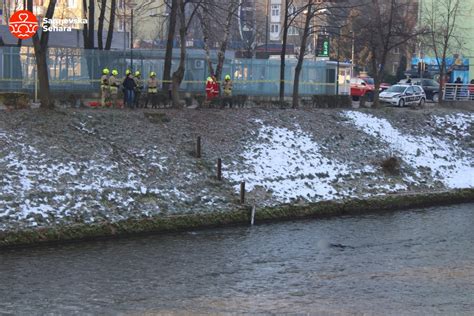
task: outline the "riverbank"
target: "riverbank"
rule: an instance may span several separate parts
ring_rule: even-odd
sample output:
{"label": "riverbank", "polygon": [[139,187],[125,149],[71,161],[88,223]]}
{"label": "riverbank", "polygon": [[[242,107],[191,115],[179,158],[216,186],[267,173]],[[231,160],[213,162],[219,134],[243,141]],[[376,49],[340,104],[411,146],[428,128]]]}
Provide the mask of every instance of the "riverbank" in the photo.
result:
{"label": "riverbank", "polygon": [[[473,134],[474,114],[469,111],[441,108],[422,110],[386,108],[382,109],[342,110],[309,109],[289,110],[240,109],[224,110],[163,110],[133,111],[102,109],[66,110],[47,112],[36,110],[5,112],[0,118],[0,243],[4,245],[27,244],[49,240],[66,240],[222,225],[248,223],[249,207],[256,205],[257,220],[276,219],[328,214],[342,214],[348,210],[347,203],[362,206],[351,212],[364,212],[364,201],[386,199],[391,204],[395,196],[425,196],[430,200],[437,191],[461,196],[451,203],[471,202],[474,181]],[[242,181],[246,183],[246,206],[239,205],[239,188]],[[216,180],[216,162],[219,157],[223,163],[223,181]],[[202,141],[202,158],[195,158],[196,139],[199,135]],[[441,193],[435,203],[441,203],[445,193]]]}
{"label": "riverbank", "polygon": [[[77,224],[65,226],[57,226],[42,228],[0,232],[0,248],[37,245],[48,243],[60,243],[142,235],[221,227],[250,225],[252,208],[243,206],[238,210],[231,212],[202,213],[198,214],[167,216],[159,216],[143,219],[131,219],[113,223],[93,224]],[[255,210],[254,221],[258,223],[273,221],[290,220],[309,218],[324,218],[333,216],[352,215],[371,213],[378,213],[386,211],[396,211],[435,206],[450,205],[474,202],[474,189],[462,189],[453,191],[411,194],[392,195],[362,199],[351,199],[339,201],[325,201],[300,205],[287,204],[276,207],[269,207]]]}

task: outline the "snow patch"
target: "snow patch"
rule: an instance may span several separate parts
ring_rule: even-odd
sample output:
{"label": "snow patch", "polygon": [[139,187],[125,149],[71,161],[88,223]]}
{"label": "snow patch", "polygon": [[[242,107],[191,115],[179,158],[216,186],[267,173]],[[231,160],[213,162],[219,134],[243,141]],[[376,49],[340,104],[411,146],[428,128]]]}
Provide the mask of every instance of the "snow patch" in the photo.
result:
{"label": "snow patch", "polygon": [[[262,124],[256,141],[248,146],[247,150],[241,155],[242,164],[234,161],[231,165],[224,166],[224,176],[232,181],[238,182],[246,181],[246,190],[251,191],[260,186],[271,192],[273,197],[282,202],[286,202],[298,198],[319,200],[340,198],[348,193],[338,191],[333,185],[341,176],[348,175],[353,172],[349,166],[336,160],[331,160],[323,156],[320,151],[320,146],[312,139],[310,135],[304,132],[297,126],[294,131],[285,128],[266,126],[259,119],[255,122]],[[238,183],[234,189],[239,190]]]}
{"label": "snow patch", "polygon": [[[472,152],[467,152],[449,142],[439,138],[431,136],[405,134],[392,126],[388,120],[382,118],[378,118],[370,114],[354,111],[346,111],[343,115],[351,120],[355,126],[371,136],[377,137],[388,143],[391,149],[397,152],[401,158],[411,166],[418,169],[423,168],[430,170],[433,179],[440,181],[448,188],[467,188],[474,187],[474,162]],[[474,120],[473,116],[466,116],[461,118],[449,117],[447,119],[437,121],[445,124],[456,124],[460,130],[468,130],[468,124],[472,124]],[[411,177],[407,177],[405,182],[411,182],[415,179]]]}

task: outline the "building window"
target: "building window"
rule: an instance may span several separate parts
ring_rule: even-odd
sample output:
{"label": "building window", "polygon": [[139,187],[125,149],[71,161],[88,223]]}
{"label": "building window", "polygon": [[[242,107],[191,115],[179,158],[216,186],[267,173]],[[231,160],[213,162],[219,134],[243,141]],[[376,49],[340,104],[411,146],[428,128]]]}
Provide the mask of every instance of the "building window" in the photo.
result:
{"label": "building window", "polygon": [[298,29],[296,27],[292,26],[290,26],[288,30],[288,35],[294,36],[299,34],[298,31]]}
{"label": "building window", "polygon": [[395,47],[393,51],[395,55],[396,54],[400,54],[400,48],[399,47]]}
{"label": "building window", "polygon": [[270,29],[271,33],[279,33],[279,24],[271,24],[271,28]]}
{"label": "building window", "polygon": [[274,17],[280,17],[280,5],[272,5],[271,8],[271,15]]}
{"label": "building window", "polygon": [[290,6],[288,12],[289,10],[290,15],[295,15],[297,11],[297,7],[293,5]]}
{"label": "building window", "polygon": [[392,74],[395,75],[396,75],[399,65],[399,63],[398,62],[394,62],[392,65]]}
{"label": "building window", "polygon": [[124,26],[123,19],[119,19],[118,22],[119,22],[117,26],[117,31],[122,32],[124,31]]}

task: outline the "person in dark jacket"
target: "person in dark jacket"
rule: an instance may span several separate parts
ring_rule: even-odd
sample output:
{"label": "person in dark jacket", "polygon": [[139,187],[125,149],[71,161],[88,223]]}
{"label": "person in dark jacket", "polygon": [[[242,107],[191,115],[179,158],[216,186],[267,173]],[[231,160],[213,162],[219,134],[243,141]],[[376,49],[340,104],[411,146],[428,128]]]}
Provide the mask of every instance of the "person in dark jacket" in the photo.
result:
{"label": "person in dark jacket", "polygon": [[137,86],[135,81],[132,76],[131,73],[128,73],[125,78],[123,82],[123,85],[126,103],[128,108],[134,108],[134,94],[136,86]]}

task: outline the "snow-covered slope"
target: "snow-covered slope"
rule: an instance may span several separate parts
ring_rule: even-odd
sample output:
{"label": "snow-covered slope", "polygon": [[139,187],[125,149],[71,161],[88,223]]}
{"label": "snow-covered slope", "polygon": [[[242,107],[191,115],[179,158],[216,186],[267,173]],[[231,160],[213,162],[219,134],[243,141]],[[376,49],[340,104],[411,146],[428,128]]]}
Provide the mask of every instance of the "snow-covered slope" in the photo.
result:
{"label": "snow-covered slope", "polygon": [[[187,111],[168,112],[170,123],[151,123],[139,112],[105,111],[72,111],[53,117],[49,114],[22,112],[13,112],[0,117],[0,230],[80,223],[112,222],[125,219],[199,212],[231,211],[237,207],[239,182],[246,182],[247,202],[262,206],[290,202],[295,203],[389,194],[396,192],[437,190],[474,187],[474,114],[441,109],[433,112],[410,112],[406,109],[381,111],[314,110],[276,111],[238,109],[234,111]],[[400,173],[388,174],[381,169],[381,161],[393,156],[400,160]],[[191,140],[198,135],[203,139],[203,159],[196,159],[192,153],[194,144]],[[215,181],[215,160],[222,157],[224,181]]]}

